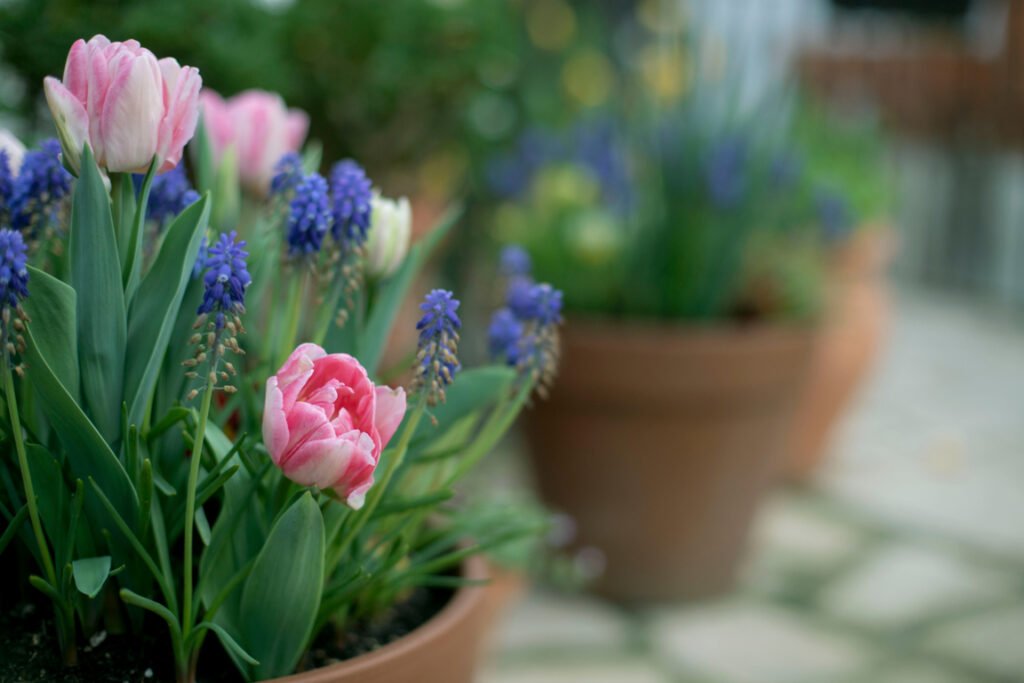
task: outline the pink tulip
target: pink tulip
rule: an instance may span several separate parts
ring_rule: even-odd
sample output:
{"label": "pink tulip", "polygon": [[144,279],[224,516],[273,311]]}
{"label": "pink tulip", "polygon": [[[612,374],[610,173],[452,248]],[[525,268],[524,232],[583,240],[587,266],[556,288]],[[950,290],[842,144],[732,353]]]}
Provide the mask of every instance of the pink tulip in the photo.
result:
{"label": "pink tulip", "polygon": [[309,120],[305,112],[297,109],[288,109],[279,95],[261,90],[248,90],[226,100],[207,87],[200,95],[204,118],[216,159],[220,157],[229,146],[234,146],[237,156],[240,179],[247,189],[259,195],[268,193],[276,164],[285,153],[298,151],[306,138]]}
{"label": "pink tulip", "polygon": [[328,354],[318,345],[307,343],[296,348],[277,374],[267,379],[263,425],[264,442],[274,462],[290,480],[303,485],[335,490],[354,510],[360,508],[373,481],[373,475],[382,451],[401,423],[406,409],[406,397],[403,389],[393,390],[385,386],[375,387],[358,361],[347,354]]}
{"label": "pink tulip", "polygon": [[48,76],[44,82],[47,100],[56,123],[66,163],[77,172],[82,145],[88,144],[100,166],[111,172],[145,172],[154,156],[158,159],[158,172],[170,170],[180,162],[184,146],[194,134],[198,116],[198,95],[202,80],[194,67],[182,67],[172,57],[159,60],[136,41],[112,42],[101,34],[86,42],[80,39],[73,44],[69,52],[62,81]]}

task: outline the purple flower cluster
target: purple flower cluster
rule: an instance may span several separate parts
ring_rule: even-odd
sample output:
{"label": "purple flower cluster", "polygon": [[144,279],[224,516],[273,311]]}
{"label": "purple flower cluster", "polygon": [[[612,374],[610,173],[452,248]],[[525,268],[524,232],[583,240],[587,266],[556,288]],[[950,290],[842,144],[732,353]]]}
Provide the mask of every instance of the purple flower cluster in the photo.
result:
{"label": "purple flower cluster", "polygon": [[[199,200],[199,194],[191,185],[185,173],[184,167],[180,162],[176,167],[162,174],[155,176],[152,182],[147,207],[147,218],[154,221],[162,227],[179,215],[182,211],[193,203]],[[141,183],[142,176],[137,175],[133,177]]]}
{"label": "purple flower cluster", "polygon": [[491,355],[509,365],[536,374],[546,384],[553,376],[558,356],[557,326],[562,322],[563,293],[546,283],[534,283],[530,274],[529,262],[521,260],[525,253],[521,248],[512,246],[505,249],[501,254],[502,270],[509,278],[506,290],[505,305],[493,313],[488,330],[488,344]]}
{"label": "purple flower cluster", "polygon": [[371,218],[372,185],[363,168],[354,161],[347,158],[335,164],[331,170],[330,181],[331,206],[333,219],[332,235],[345,252],[362,245],[366,240]]}
{"label": "purple flower cluster", "polygon": [[72,176],[63,168],[60,159],[61,146],[56,139],[46,139],[37,148],[26,153],[17,176],[13,178],[9,166],[5,160],[3,174],[7,182],[0,182],[9,188],[9,196],[3,196],[7,208],[6,217],[13,229],[35,236],[54,222],[62,201],[70,192]]}
{"label": "purple flower cluster", "polygon": [[280,158],[274,167],[274,175],[271,182],[271,194],[277,196],[286,194],[296,189],[304,178],[303,172],[302,159],[296,152],[289,152]]}
{"label": "purple flower cluster", "polygon": [[457,357],[457,346],[461,321],[457,313],[460,303],[453,295],[450,290],[436,289],[428,293],[419,307],[423,314],[417,325],[419,336],[415,385],[428,391],[428,399],[432,404],[444,400],[444,388],[451,383],[461,367]]}
{"label": "purple flower cluster", "polygon": [[313,255],[319,252],[332,221],[327,182],[320,174],[313,173],[301,178],[294,188],[294,195],[290,202],[287,223],[288,254],[292,257]]}
{"label": "purple flower cluster", "polygon": [[27,249],[21,234],[15,230],[7,229],[0,229],[0,309],[9,308],[17,308],[20,301],[28,295]]}
{"label": "purple flower cluster", "polygon": [[223,329],[225,321],[225,314],[237,314],[243,312],[245,292],[251,281],[246,262],[248,254],[245,241],[237,241],[237,233],[233,230],[228,234],[222,233],[218,241],[208,247],[204,265],[205,270],[203,299],[197,311],[199,315],[214,314],[217,330]]}

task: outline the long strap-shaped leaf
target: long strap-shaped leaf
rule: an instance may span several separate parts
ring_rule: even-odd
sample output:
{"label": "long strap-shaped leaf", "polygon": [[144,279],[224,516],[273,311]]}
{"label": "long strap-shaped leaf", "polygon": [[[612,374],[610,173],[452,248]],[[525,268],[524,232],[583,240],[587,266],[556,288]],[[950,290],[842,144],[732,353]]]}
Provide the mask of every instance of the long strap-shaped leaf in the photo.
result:
{"label": "long strap-shaped leaf", "polygon": [[131,306],[128,329],[128,345],[126,361],[124,395],[129,401],[128,424],[141,424],[158,376],[209,218],[209,194],[188,208],[170,225],[157,258],[141,283]]}
{"label": "long strap-shaped leaf", "polygon": [[120,428],[125,351],[127,335],[126,311],[121,276],[121,265],[111,212],[110,199],[90,150],[86,145],[81,158],[81,174],[75,188],[70,231],[70,283],[76,293],[77,313],[78,349],[83,406],[108,444],[114,444],[122,433]]}

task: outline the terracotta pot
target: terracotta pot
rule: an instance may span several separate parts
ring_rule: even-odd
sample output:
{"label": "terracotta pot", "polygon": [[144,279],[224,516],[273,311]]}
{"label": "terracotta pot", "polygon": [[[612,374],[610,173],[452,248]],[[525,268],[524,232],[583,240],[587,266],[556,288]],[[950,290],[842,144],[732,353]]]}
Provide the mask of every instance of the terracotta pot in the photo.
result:
{"label": "terracotta pot", "polygon": [[542,497],[554,508],[572,515],[578,526],[578,546],[594,546],[605,554],[606,567],[593,588],[602,595],[622,601],[635,602],[708,596],[728,589],[745,548],[751,520],[781,465],[798,390],[803,381],[813,337],[809,330],[765,327],[696,328],[573,320],[564,329],[563,363],[550,400],[529,413],[527,427],[534,469]]}
{"label": "terracotta pot", "polygon": [[[408,635],[377,650],[334,665],[275,679],[271,683],[396,683],[404,681],[416,681],[424,683],[472,683],[489,622],[493,615],[492,597],[485,586],[461,587],[449,603],[434,617]],[[464,565],[464,577],[471,579],[487,579],[489,574],[486,561],[481,557],[473,557]]]}
{"label": "terracotta pot", "polygon": [[867,227],[860,230],[833,255],[830,271],[830,289],[825,318],[812,355],[812,365],[799,403],[792,433],[787,473],[791,478],[802,479],[811,475],[821,463],[828,451],[837,423],[866,377],[879,351],[889,317],[889,304],[884,271],[892,255],[892,233],[880,227]]}

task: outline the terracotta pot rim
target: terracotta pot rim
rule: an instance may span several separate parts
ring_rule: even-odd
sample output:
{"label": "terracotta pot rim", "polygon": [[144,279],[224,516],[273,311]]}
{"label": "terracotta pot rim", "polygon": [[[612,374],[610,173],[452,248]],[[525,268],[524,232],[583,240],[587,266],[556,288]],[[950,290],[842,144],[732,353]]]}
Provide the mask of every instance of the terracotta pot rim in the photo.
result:
{"label": "terracotta pot rim", "polygon": [[[330,683],[340,673],[350,676],[372,670],[386,660],[403,657],[422,647],[429,647],[430,643],[440,637],[449,629],[477,608],[479,602],[487,599],[482,586],[466,586],[458,589],[449,601],[437,614],[405,636],[378,649],[335,664],[270,680],[263,683]],[[462,577],[473,580],[483,580],[489,577],[488,565],[483,556],[476,555],[467,559],[462,565]]]}

